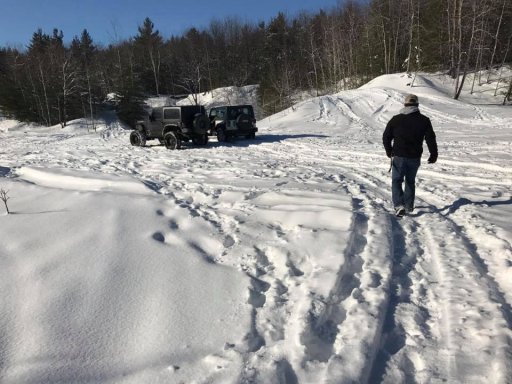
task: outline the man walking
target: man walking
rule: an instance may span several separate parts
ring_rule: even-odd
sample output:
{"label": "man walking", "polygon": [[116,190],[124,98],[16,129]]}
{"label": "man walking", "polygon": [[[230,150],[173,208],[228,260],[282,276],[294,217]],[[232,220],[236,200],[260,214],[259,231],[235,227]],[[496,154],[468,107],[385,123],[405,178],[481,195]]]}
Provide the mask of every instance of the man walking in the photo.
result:
{"label": "man walking", "polygon": [[[411,94],[406,96],[403,109],[389,121],[383,134],[383,143],[387,156],[391,158],[392,168],[392,200],[396,215],[401,218],[407,212],[414,211],[415,187],[415,178],[421,162],[421,157],[423,150],[423,141],[426,141],[430,154],[428,163],[436,163],[438,155],[436,137],[429,118],[421,114],[418,107],[419,103],[417,96]],[[405,188],[402,187],[405,179]]]}

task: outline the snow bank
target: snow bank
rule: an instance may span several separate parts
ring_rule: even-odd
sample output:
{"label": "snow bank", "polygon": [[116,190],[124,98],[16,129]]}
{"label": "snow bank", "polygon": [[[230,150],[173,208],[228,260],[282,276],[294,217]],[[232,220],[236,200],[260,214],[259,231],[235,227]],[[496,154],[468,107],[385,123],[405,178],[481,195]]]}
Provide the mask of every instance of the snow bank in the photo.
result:
{"label": "snow bank", "polygon": [[[211,263],[209,258],[218,252],[219,245],[209,238],[211,229],[202,220],[191,217],[173,204],[160,198],[128,194],[131,189],[121,188],[124,193],[84,192],[69,190],[74,186],[85,185],[76,181],[84,176],[76,173],[72,182],[50,173],[46,185],[9,181],[1,184],[10,191],[12,215],[2,217],[2,248],[0,289],[2,293],[0,331],[2,342],[0,358],[2,362],[1,382],[102,382],[121,379],[125,375],[135,382],[153,381],[155,370],[171,373],[191,364],[198,368],[197,376],[202,374],[198,364],[227,345],[237,346],[249,326],[249,314],[245,304],[248,294],[246,276],[235,270]],[[35,172],[21,169],[18,179],[33,182],[45,179]]]}

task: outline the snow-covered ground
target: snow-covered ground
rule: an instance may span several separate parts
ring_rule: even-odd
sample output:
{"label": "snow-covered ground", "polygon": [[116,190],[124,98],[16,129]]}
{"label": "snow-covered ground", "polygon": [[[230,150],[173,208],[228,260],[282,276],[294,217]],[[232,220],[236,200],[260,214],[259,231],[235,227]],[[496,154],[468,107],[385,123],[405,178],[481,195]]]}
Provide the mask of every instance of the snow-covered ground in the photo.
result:
{"label": "snow-covered ground", "polygon": [[[479,383],[512,383],[512,109],[478,88],[478,95],[464,94],[461,101],[451,99],[453,85],[444,76],[419,75],[411,91],[406,75],[384,76],[357,90],[311,99],[259,122],[258,138],[220,145],[214,138],[208,146],[169,151],[155,142],[142,149],[129,146],[128,134],[114,120],[89,133],[80,120],[65,128],[41,129],[0,121],[0,188],[8,191],[9,216],[0,204],[0,383]],[[381,138],[385,123],[400,110],[405,94],[412,92],[420,96],[420,110],[432,119],[441,154],[435,165],[422,164],[417,179],[417,211],[401,220],[390,214],[390,176]]]}

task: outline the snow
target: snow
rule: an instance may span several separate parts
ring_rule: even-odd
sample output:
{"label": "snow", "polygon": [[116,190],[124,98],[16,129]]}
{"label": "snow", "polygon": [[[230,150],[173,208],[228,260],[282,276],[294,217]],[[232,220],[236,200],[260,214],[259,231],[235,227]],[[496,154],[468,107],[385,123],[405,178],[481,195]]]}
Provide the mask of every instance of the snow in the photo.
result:
{"label": "snow", "polygon": [[[310,99],[258,122],[258,138],[220,145],[213,137],[208,147],[186,146],[183,150],[169,151],[155,141],[144,148],[130,147],[127,131],[115,120],[96,121],[96,133],[84,119],[71,122],[68,127],[39,128],[7,120],[0,121],[0,188],[8,192],[9,216],[0,204],[0,382],[5,383],[354,383],[507,383],[512,382],[512,161],[512,110],[494,95],[494,81],[469,94],[470,80],[459,102],[450,98],[454,83],[442,74],[419,74],[413,84],[406,74],[381,76],[359,89]],[[417,179],[417,210],[401,220],[390,214],[390,177],[381,139],[385,123],[400,110],[406,93],[418,94],[422,112],[431,118],[437,135],[440,155],[435,165],[422,164]],[[210,107],[231,101],[234,87],[203,96]],[[237,102],[250,102],[251,88],[241,92]]]}

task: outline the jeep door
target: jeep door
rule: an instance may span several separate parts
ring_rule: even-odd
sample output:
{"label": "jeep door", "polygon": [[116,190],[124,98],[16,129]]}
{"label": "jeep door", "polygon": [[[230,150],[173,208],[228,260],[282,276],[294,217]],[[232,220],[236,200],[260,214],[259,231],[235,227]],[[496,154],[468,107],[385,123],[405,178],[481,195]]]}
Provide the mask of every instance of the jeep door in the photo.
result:
{"label": "jeep door", "polygon": [[162,109],[160,108],[156,108],[154,109],[153,109],[150,121],[151,121],[149,132],[150,136],[156,138],[161,137],[162,133],[163,124],[162,119],[163,118],[162,113]]}

